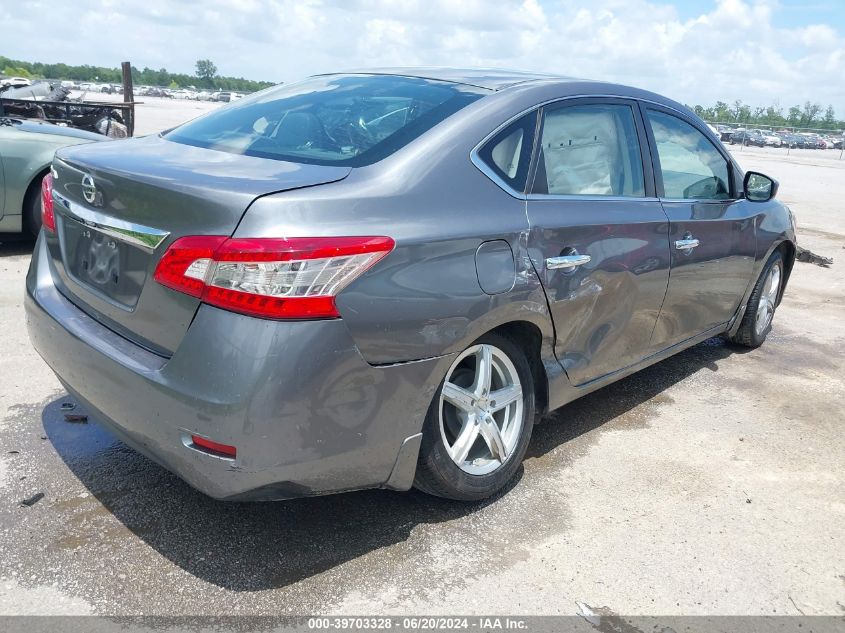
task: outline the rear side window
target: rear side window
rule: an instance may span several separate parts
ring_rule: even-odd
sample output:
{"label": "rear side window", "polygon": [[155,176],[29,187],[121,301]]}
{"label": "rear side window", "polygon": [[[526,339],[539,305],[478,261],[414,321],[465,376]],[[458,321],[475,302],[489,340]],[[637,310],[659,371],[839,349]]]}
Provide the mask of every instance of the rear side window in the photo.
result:
{"label": "rear side window", "polygon": [[294,84],[272,88],[243,99],[234,100],[231,104],[170,131],[164,137],[172,141],[226,152],[294,162],[355,167],[372,164],[396,151],[462,108],[489,93],[486,89],[440,81],[389,75],[330,75],[316,77]]}
{"label": "rear side window", "polygon": [[722,200],[730,198],[728,162],[703,133],[693,126],[674,116],[656,110],[648,110],[647,114],[657,149],[660,165],[665,197],[672,199]]}
{"label": "rear side window", "polygon": [[534,193],[556,195],[621,196],[641,197],[645,195],[643,169],[637,132],[632,107],[622,104],[586,104],[545,110],[541,138],[538,165],[533,188]]}
{"label": "rear side window", "polygon": [[531,156],[533,147],[537,113],[535,111],[521,118],[498,133],[479,150],[479,156],[492,170],[496,175],[510,187],[520,193],[524,192],[529,171]]}

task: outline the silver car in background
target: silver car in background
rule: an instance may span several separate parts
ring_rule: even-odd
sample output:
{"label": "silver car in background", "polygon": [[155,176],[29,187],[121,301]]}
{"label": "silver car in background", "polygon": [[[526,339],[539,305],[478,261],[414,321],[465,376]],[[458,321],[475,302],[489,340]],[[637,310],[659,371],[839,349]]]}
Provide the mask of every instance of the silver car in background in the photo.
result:
{"label": "silver car in background", "polygon": [[257,93],[158,136],[59,150],[43,190],[44,220],[26,283],[30,340],[69,391],[120,438],[214,498],[277,499],[373,487],[407,490],[413,485],[434,495],[465,500],[483,499],[501,489],[516,475],[536,417],[716,334],[753,348],[764,342],[794,262],[795,238],[791,212],[774,199],[778,184],[760,173],[743,173],[708,126],[683,106],[651,92],[610,84],[506,71],[401,69],[320,76]]}

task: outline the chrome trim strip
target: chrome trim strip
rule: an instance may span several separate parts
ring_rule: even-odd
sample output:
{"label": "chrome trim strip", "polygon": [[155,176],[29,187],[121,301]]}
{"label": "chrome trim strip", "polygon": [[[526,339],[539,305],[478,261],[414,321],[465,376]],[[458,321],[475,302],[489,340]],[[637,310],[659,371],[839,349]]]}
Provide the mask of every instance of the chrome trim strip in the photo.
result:
{"label": "chrome trim strip", "polygon": [[95,229],[118,240],[132,245],[151,253],[169,236],[170,232],[157,229],[112,217],[85,207],[69,200],[54,190],[53,199],[61,205],[62,212],[70,218],[82,224]]}
{"label": "chrome trim strip", "polygon": [[589,194],[585,195],[571,194],[528,194],[527,198],[529,201],[534,200],[540,201],[543,200],[560,200],[583,201],[595,201],[612,202],[625,201],[629,202],[633,201],[638,202],[658,202],[659,198],[651,197],[599,195]]}
{"label": "chrome trim strip", "polygon": [[702,198],[660,198],[660,201],[664,203],[673,203],[696,204],[717,204],[728,205],[737,202],[741,198],[712,199]]}

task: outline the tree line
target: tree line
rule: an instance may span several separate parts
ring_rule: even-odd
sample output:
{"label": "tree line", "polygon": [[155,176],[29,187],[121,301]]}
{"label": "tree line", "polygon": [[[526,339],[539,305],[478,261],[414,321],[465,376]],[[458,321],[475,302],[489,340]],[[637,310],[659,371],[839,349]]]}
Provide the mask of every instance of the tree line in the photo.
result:
{"label": "tree line", "polygon": [[[802,106],[796,105],[785,110],[776,103],[767,107],[753,107],[737,100],[731,105],[721,100],[709,108],[698,105],[688,107],[705,121],[771,127],[809,128],[821,130],[845,130],[845,121],[837,119],[833,106],[829,104],[825,110],[821,104],[808,101]],[[133,82],[137,85],[149,85],[167,87],[175,89],[190,87],[243,92],[252,92],[271,86],[272,82],[251,80],[240,77],[226,77],[217,75],[217,66],[209,59],[197,60],[195,74],[172,73],[163,68],[157,69],[131,67]],[[84,65],[74,66],[61,63],[53,64],[15,60],[0,56],[0,74],[35,79],[41,78],[119,84],[122,80],[121,68]]]}
{"label": "tree line", "polygon": [[[167,87],[174,89],[192,87],[243,92],[253,92],[274,85],[273,82],[251,80],[240,77],[227,77],[217,75],[217,67],[209,60],[198,60],[196,74],[172,73],[163,68],[157,70],[146,67],[139,69],[135,65],[131,67],[133,83],[137,85],[149,85]],[[30,79],[47,79],[81,81],[119,84],[123,80],[120,67],[108,67],[85,65],[69,65],[61,63],[47,63],[22,61],[0,56],[0,74],[10,76],[18,76]]]}
{"label": "tree line", "polygon": [[769,127],[802,128],[821,130],[845,130],[845,121],[837,119],[833,106],[829,105],[825,109],[821,104],[808,101],[802,106],[796,105],[785,110],[776,103],[767,107],[752,107],[738,100],[731,105],[719,100],[714,106],[706,108],[700,105],[687,106],[699,116],[709,122],[726,123]]}

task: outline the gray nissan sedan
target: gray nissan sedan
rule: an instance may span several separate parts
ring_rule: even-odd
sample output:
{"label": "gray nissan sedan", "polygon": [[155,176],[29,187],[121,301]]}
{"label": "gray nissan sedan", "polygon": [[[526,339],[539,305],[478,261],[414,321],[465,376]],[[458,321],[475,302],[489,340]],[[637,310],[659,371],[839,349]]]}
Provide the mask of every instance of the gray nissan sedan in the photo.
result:
{"label": "gray nissan sedan", "polygon": [[365,488],[410,489],[459,500],[479,500],[505,487],[519,467],[538,416],[717,334],[749,348],[764,342],[794,263],[796,234],[790,210],[775,200],[777,181],[740,168],[707,126],[686,108],[657,94],[619,85],[516,72],[430,69],[391,69],[319,76],[257,93],[157,136],[60,149],[42,188],[43,224],[27,279],[28,326],[33,344],[70,392],[121,439],[210,496],[223,499],[279,499]]}

